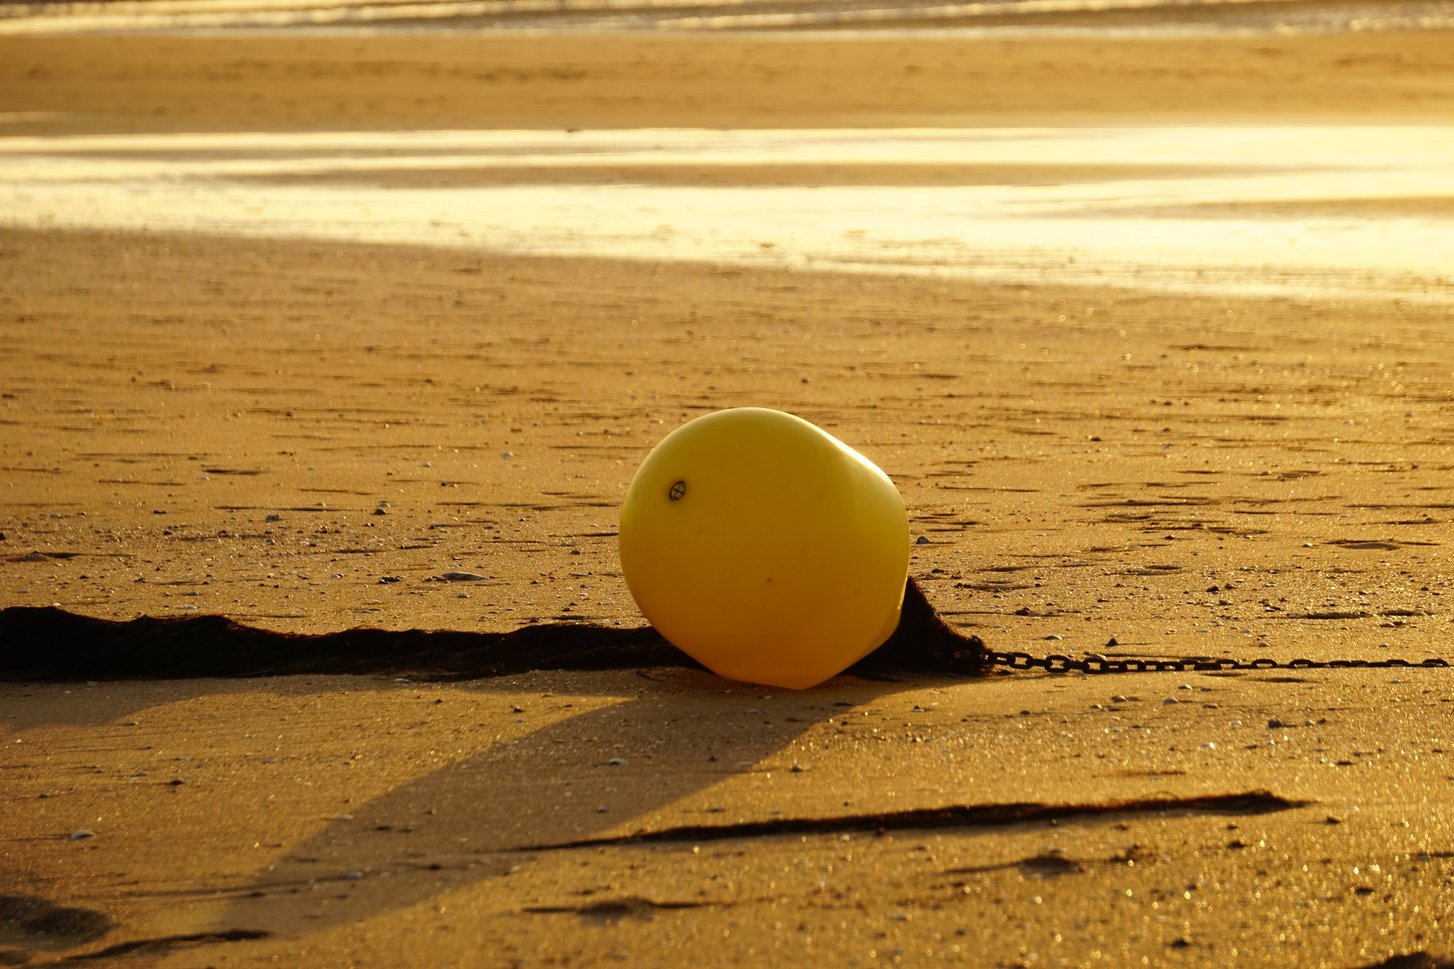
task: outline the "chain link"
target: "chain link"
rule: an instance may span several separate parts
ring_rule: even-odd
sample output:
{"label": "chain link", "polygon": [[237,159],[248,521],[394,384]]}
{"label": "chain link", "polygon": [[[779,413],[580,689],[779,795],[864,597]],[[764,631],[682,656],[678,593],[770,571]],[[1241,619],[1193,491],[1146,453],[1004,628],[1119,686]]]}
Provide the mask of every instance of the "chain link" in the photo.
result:
{"label": "chain link", "polygon": [[1220,657],[1145,658],[1108,658],[1099,654],[1090,654],[1080,657],[1058,654],[1039,656],[1023,652],[1004,652],[988,650],[986,665],[1022,671],[1040,669],[1053,673],[1079,672],[1089,674],[1103,674],[1137,672],[1217,672],[1242,670],[1388,668],[1449,668],[1452,662],[1442,658],[1430,658],[1419,661],[1397,658],[1375,660],[1353,659],[1316,660],[1301,658],[1286,661],[1264,658],[1245,660]]}

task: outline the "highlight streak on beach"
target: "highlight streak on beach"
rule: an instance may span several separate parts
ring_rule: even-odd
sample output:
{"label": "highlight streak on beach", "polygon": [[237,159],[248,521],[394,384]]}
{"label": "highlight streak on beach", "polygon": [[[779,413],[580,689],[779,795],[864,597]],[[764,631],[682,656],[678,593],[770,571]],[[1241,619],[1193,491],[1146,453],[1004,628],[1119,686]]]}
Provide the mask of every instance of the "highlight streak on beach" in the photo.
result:
{"label": "highlight streak on beach", "polygon": [[1454,24],[1454,4],[1446,0],[1144,0],[973,0],[969,2],[927,3],[911,0],[376,0],[146,0],[116,2],[0,7],[0,32],[20,33],[224,29],[359,29],[622,30],[843,30],[1073,32],[1301,31],[1313,32],[1447,27]]}
{"label": "highlight streak on beach", "polygon": [[[510,252],[1086,283],[1139,287],[1346,296],[1372,292],[1441,303],[1450,296],[1450,238],[1454,236],[1454,30],[1440,29],[1435,4],[1379,5],[1381,20],[1355,4],[1096,4],[1077,9],[1105,29],[1078,37],[1037,38],[1014,26],[984,37],[776,34],[430,32],[331,36],[301,30],[265,37],[227,29],[127,36],[0,37],[0,222],[15,226],[119,227],[434,244]],[[1114,27],[1123,13],[1208,17],[1221,34],[1120,35]],[[1237,32],[1247,12],[1322,19],[1323,33]],[[127,8],[62,7],[63,16],[125,17]],[[191,5],[144,4],[147,17],[192,16]],[[1013,3],[971,6],[975,14],[1048,11]],[[295,9],[287,5],[236,5],[215,16]],[[0,27],[43,22],[16,16]]]}
{"label": "highlight streak on beach", "polygon": [[1441,301],[1454,298],[1450,242],[1454,237],[1454,130],[1446,127],[1206,126],[1145,128],[720,131],[699,130],[275,133],[84,136],[0,139],[0,218],[13,225],[216,232],[463,246],[503,252],[958,275],[973,278],[1301,294],[1391,293]]}

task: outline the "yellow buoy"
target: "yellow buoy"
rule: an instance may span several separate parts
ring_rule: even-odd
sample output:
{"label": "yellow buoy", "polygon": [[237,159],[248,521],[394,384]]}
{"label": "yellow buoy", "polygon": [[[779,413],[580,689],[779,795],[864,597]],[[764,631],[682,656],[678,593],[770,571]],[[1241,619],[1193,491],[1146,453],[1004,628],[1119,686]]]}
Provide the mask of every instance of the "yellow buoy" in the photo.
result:
{"label": "yellow buoy", "polygon": [[646,618],[665,638],[722,677],[789,688],[808,688],[830,678],[882,644],[897,627],[908,572],[909,544],[906,508],[892,481],[871,461],[816,426],[791,414],[764,408],[736,408],[705,415],[674,430],[650,452],[630,484],[623,503],[619,535],[622,570],[631,593]]}

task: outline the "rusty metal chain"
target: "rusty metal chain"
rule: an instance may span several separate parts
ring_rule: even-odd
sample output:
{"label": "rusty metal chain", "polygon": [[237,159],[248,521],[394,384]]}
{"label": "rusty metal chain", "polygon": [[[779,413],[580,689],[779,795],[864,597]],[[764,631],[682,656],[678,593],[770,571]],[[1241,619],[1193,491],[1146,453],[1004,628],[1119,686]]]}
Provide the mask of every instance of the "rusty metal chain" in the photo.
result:
{"label": "rusty metal chain", "polygon": [[1397,658],[1373,660],[1355,659],[1314,660],[1302,658],[1284,661],[1267,658],[1247,660],[1207,657],[1157,658],[1108,658],[1097,653],[1078,657],[1062,654],[1039,656],[1022,652],[1005,652],[988,650],[986,665],[1022,671],[1040,669],[1053,673],[1078,672],[1089,674],[1140,672],[1216,672],[1240,670],[1391,668],[1447,668],[1454,664],[1444,658],[1430,658],[1419,661]]}

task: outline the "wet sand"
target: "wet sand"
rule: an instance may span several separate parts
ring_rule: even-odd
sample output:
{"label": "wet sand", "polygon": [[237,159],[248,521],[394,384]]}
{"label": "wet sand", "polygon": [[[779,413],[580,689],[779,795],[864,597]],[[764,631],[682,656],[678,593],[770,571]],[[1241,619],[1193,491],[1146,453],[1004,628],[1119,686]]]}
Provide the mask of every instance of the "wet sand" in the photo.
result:
{"label": "wet sand", "polygon": [[[1152,291],[118,230],[0,229],[0,606],[55,604],[90,616],[221,614],[272,631],[317,632],[361,626],[501,632],[534,622],[640,623],[615,562],[616,506],[636,463],[670,427],[711,408],[777,405],[815,420],[877,461],[900,484],[915,536],[912,570],[942,614],[996,648],[1109,655],[1365,658],[1449,656],[1451,586],[1447,547],[1454,504],[1447,310],[1397,293],[1362,300]],[[800,695],[673,669],[534,673],[460,683],[355,676],[0,685],[0,950],[13,963],[87,955],[122,964],[1372,965],[1404,952],[1451,957],[1447,900],[1454,895],[1454,682],[1448,669],[838,680]],[[432,38],[1,40],[0,71],[29,71],[46,52],[76,80],[16,88],[5,111],[78,110],[12,124],[21,133],[396,125],[420,102],[429,123],[818,124],[830,99],[810,64],[848,79],[884,71],[883,48],[712,39],[733,55],[787,67],[814,49],[802,83],[716,88],[720,105],[687,97],[712,56],[672,60],[679,38],[511,46],[509,57],[536,59],[486,98],[390,76],[368,83],[354,44],[374,45],[378,59],[449,64],[470,59],[468,43]],[[1246,39],[1156,50],[1169,74],[1092,89],[1036,58],[1141,77],[1150,47],[1069,58],[1071,48],[1017,48],[1068,93],[1045,116],[1329,116],[1444,122],[1447,37],[1263,39],[1284,54],[1260,59]],[[940,41],[908,46],[927,75],[869,110],[968,123],[961,98],[934,100],[954,63],[989,72],[1000,47],[951,56]],[[622,64],[614,96],[568,97],[560,62]],[[180,96],[137,65],[232,64]],[[1063,89],[990,85],[984,104],[1008,112]],[[349,86],[285,84],[297,63],[349,68]],[[679,72],[672,101],[649,102],[656,70]],[[1261,64],[1299,64],[1272,98]]]}

